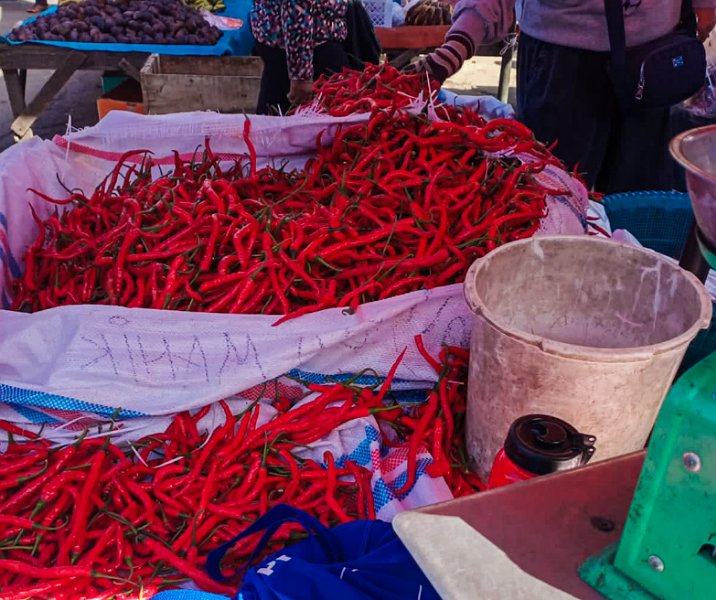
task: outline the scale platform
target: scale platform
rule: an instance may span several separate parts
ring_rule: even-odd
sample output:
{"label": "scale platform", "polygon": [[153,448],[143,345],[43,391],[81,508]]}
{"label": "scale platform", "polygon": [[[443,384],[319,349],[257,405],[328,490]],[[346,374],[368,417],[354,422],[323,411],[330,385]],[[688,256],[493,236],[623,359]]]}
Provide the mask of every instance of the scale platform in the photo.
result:
{"label": "scale platform", "polygon": [[[450,600],[472,600],[479,598],[514,600],[518,597],[507,590],[508,580],[521,571],[580,600],[603,600],[602,596],[579,578],[578,567],[590,556],[619,540],[646,453],[640,452],[614,459],[594,463],[581,468],[534,479],[399,515],[410,518],[409,527],[395,527],[399,535],[443,598]],[[421,525],[420,516],[443,515],[459,517],[506,555],[514,565],[514,572],[506,572],[499,592],[482,595],[485,576],[490,569],[485,556],[475,552],[466,552],[457,560],[446,564],[442,559],[440,542],[455,547],[456,539],[440,539],[433,536]]]}

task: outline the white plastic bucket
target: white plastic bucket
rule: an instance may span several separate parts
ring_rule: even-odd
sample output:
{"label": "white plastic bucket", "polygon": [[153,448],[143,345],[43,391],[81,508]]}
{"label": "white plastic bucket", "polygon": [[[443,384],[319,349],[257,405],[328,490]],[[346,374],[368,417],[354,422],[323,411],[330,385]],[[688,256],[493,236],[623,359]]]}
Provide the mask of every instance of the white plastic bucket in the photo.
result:
{"label": "white plastic bucket", "polygon": [[710,326],[712,299],[698,279],[657,253],[604,239],[581,236],[536,237],[508,244],[472,264],[465,281],[465,298],[476,316],[472,335],[467,414],[467,447],[478,475],[485,478],[513,420],[527,413],[551,414],[570,423],[580,431],[597,436],[595,461],[634,451],[643,447],[689,343],[701,329]]}

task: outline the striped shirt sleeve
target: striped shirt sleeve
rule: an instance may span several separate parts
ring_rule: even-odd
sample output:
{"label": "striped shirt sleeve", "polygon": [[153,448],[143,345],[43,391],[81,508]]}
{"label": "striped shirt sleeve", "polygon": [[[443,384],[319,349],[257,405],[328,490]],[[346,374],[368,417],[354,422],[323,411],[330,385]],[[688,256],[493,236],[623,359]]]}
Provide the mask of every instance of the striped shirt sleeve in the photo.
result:
{"label": "striped shirt sleeve", "polygon": [[457,72],[465,61],[476,54],[478,46],[499,42],[505,38],[514,21],[515,0],[458,0],[455,4],[452,26],[449,30],[444,44],[428,56],[427,60],[432,73],[442,81]]}

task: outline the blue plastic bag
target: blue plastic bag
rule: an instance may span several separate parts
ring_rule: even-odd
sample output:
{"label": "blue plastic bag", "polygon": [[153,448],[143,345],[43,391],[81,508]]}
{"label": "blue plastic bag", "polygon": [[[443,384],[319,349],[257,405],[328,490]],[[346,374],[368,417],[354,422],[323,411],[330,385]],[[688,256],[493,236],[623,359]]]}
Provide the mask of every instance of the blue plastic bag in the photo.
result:
{"label": "blue plastic bag", "polygon": [[[380,521],[355,521],[329,529],[304,512],[287,505],[278,505],[258,520],[240,535],[211,552],[207,559],[207,571],[211,577],[219,581],[226,581],[220,570],[220,562],[234,544],[247,535],[266,531],[254,551],[254,556],[259,554],[283,523],[299,522],[310,535],[308,539],[277,552],[246,572],[235,600],[439,600],[439,596],[388,523]],[[204,597],[195,592],[163,592],[154,598],[158,600],[216,600],[216,595],[208,594]]]}
{"label": "blue plastic bag", "polygon": [[278,505],[240,535],[210,553],[207,562],[207,570],[212,579],[223,580],[219,565],[226,552],[239,540],[247,535],[266,530],[253,553],[258,555],[283,523],[299,522],[311,535],[308,539],[276,553],[246,573],[236,600],[439,600],[437,593],[388,523],[380,521],[355,521],[329,529],[304,512],[287,505]]}

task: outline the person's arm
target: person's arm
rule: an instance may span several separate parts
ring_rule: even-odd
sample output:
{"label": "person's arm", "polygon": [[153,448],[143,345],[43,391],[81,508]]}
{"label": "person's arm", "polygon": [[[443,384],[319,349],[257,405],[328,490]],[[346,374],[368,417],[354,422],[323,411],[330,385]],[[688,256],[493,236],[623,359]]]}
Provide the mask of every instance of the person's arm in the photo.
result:
{"label": "person's arm", "polygon": [[466,60],[475,55],[478,46],[499,42],[505,38],[514,20],[515,0],[458,0],[455,4],[452,23],[443,45],[418,62],[416,69],[428,71],[436,80],[443,81],[458,71]]}
{"label": "person's arm", "polygon": [[313,56],[314,44],[313,17],[312,13],[315,0],[282,0],[281,5],[281,20],[289,77],[291,84],[289,99],[293,104],[299,104],[310,100],[313,81]]}

